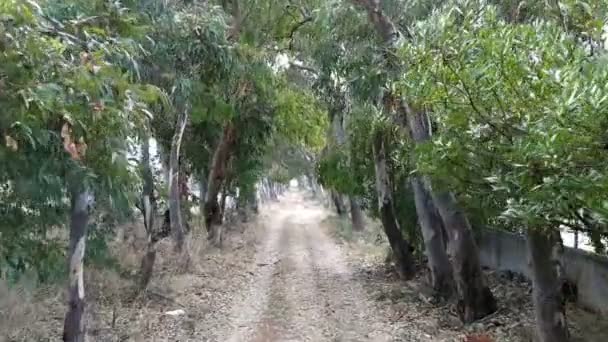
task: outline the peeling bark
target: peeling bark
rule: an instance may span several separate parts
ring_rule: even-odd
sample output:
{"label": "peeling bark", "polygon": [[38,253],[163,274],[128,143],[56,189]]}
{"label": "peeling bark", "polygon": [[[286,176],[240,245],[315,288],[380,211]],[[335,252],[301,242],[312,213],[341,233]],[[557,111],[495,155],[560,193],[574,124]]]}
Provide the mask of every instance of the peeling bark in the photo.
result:
{"label": "peeling bark", "polygon": [[527,238],[528,254],[533,283],[533,298],[535,310],[538,336],[540,342],[565,342],[569,340],[564,301],[562,297],[560,275],[561,273],[559,255],[556,251],[559,247],[556,234],[545,233],[529,228]]}
{"label": "peeling bark", "polygon": [[458,312],[462,321],[468,323],[473,322],[497,310],[497,303],[487,284],[480,264],[478,250],[469,221],[452,194],[448,192],[432,192],[432,196],[449,234],[453,260],[454,276],[459,297]]}
{"label": "peeling bark", "polygon": [[185,239],[185,230],[183,225],[181,209],[180,172],[180,149],[183,136],[188,120],[188,113],[186,109],[180,113],[172,140],[169,165],[169,181],[168,185],[169,191],[169,206],[171,230],[176,243],[175,247],[178,252],[182,252]]}
{"label": "peeling bark", "polygon": [[437,297],[443,299],[447,299],[452,295],[454,288],[453,273],[449,258],[446,249],[447,245],[444,236],[441,220],[434,205],[430,194],[424,185],[420,177],[414,175],[411,179],[417,213],[420,226],[424,241],[425,249],[428,260],[428,266],[431,276],[431,285]]}
{"label": "peeling bark", "polygon": [[156,212],[156,200],[154,194],[154,179],[150,164],[149,141],[143,138],[142,155],[141,168],[143,183],[143,188],[141,202],[141,208],[144,219],[144,225],[147,235],[147,241],[146,252],[142,260],[139,275],[137,291],[142,291],[146,289],[152,277],[156,254],[155,238],[153,240],[154,226],[154,220]]}
{"label": "peeling bark", "polygon": [[205,218],[205,222],[208,232],[208,239],[212,241],[215,246],[220,246],[222,237],[221,234],[222,211],[218,199],[218,195],[223,184],[226,180],[228,163],[236,137],[236,129],[232,123],[228,123],[225,127],[221,138],[214,152],[207,183],[208,185],[208,190],[206,195],[204,211]]}
{"label": "peeling bark", "polygon": [[64,323],[63,342],[84,342],[86,329],[84,319],[85,303],[84,280],[84,269],[83,261],[85,252],[89,214],[89,207],[90,195],[88,191],[82,190],[72,190],[71,199],[70,234],[68,261],[69,270],[68,297],[68,310],[66,314]]}
{"label": "peeling bark", "polygon": [[376,185],[380,215],[383,227],[389,241],[392,251],[398,262],[398,271],[404,279],[411,279],[415,274],[414,260],[412,253],[413,249],[409,242],[404,238],[397,220],[393,200],[392,189],[386,163],[387,154],[384,140],[380,133],[376,135],[373,145],[376,180]]}

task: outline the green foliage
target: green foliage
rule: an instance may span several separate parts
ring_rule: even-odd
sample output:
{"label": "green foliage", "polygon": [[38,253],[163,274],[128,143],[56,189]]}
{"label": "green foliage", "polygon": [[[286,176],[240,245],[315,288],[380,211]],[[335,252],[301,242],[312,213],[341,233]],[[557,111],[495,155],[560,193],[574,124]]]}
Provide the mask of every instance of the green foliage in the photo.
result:
{"label": "green foliage", "polygon": [[[0,237],[3,246],[0,256],[9,271],[25,272],[30,269],[37,270],[40,280],[49,279],[58,268],[54,266],[59,256],[56,244],[45,237],[47,229],[65,225],[68,215],[67,188],[71,180],[82,177],[88,186],[95,189],[98,207],[110,210],[120,207],[129,207],[132,202],[131,190],[137,180],[127,162],[128,139],[132,127],[140,122],[144,116],[145,105],[137,96],[151,92],[132,82],[130,72],[123,68],[124,61],[131,60],[134,49],[133,39],[127,35],[139,31],[131,15],[120,6],[102,1],[92,2],[45,2],[43,6],[30,2],[6,1],[1,4],[3,16],[0,21],[0,38],[3,52],[0,56],[0,105],[5,112],[0,119],[0,183],[3,187],[0,198],[3,221],[0,225]],[[66,153],[66,135],[77,147],[77,152]],[[64,131],[69,126],[72,132]]]}
{"label": "green foliage", "polygon": [[[159,142],[161,154],[167,158],[179,113],[186,111],[190,114],[181,149],[183,166],[198,174],[206,174],[226,123],[235,126],[236,138],[230,154],[227,191],[250,198],[261,179],[284,183],[297,176],[315,174],[326,188],[359,198],[373,217],[377,212],[372,138],[378,133],[385,139],[395,203],[402,228],[412,241],[420,242],[409,178],[414,171],[432,177],[434,186],[454,191],[473,218],[474,226],[499,225],[513,230],[528,227],[550,229],[576,217],[582,209],[598,249],[603,249],[601,236],[607,233],[608,205],[604,195],[608,189],[608,59],[602,34],[607,18],[607,1],[424,1],[386,0],[382,5],[404,33],[402,48],[395,53],[381,49],[376,32],[363,12],[349,1],[280,0],[167,2],[163,1],[47,0],[41,2],[9,0],[0,2],[0,181],[0,276],[14,280],[24,273],[35,273],[42,282],[64,275],[62,243],[47,233],[67,225],[69,208],[68,189],[77,178],[95,192],[97,213],[109,213],[118,219],[129,218],[141,188],[138,170],[126,159],[141,139],[153,136]],[[430,112],[435,137],[429,143],[414,147],[394,122],[402,119],[383,116],[392,111],[382,94],[404,95],[413,108]],[[113,268],[106,241],[112,229],[92,228],[86,260]],[[67,153],[66,135],[76,148]],[[286,59],[293,67],[277,64]],[[338,137],[338,126],[347,133]],[[92,226],[101,225],[96,215]]]}
{"label": "green foliage", "polygon": [[343,194],[353,194],[356,184],[350,172],[350,164],[348,158],[348,152],[343,149],[335,148],[334,149],[326,151],[319,163],[318,168],[318,175],[322,185],[327,188],[335,190]]}
{"label": "green foliage", "polygon": [[446,11],[428,21],[417,24],[417,34],[410,45],[402,50],[402,56],[409,68],[400,85],[402,91],[417,104],[431,109],[440,133],[432,143],[419,149],[420,169],[431,174],[448,186],[459,191],[468,205],[486,211],[487,221],[497,224],[499,219],[507,226],[550,228],[571,217],[574,208],[586,208],[596,213],[605,211],[602,197],[607,185],[606,152],[604,144],[608,107],[606,82],[608,69],[597,56],[593,56],[555,20],[537,20],[532,23],[511,24],[501,20],[496,9],[490,6],[480,10],[474,7]]}
{"label": "green foliage", "polygon": [[290,143],[296,146],[306,147],[315,152],[320,151],[325,143],[325,132],[328,125],[327,120],[327,114],[320,107],[317,100],[313,95],[306,91],[293,89],[288,85],[283,84],[278,92],[276,100],[277,122],[277,133],[289,139]]}

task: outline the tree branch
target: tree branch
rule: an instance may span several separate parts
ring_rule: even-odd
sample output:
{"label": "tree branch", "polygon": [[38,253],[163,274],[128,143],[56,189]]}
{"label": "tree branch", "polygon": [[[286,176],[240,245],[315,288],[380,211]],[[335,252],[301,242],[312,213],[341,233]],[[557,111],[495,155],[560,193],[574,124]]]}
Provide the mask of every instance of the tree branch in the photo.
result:
{"label": "tree branch", "polygon": [[293,26],[288,34],[284,38],[290,39],[289,40],[288,50],[293,50],[293,48],[294,36],[297,31],[306,24],[313,21],[314,19],[315,18],[307,14],[305,14],[304,10],[301,10],[304,17],[304,18]]}
{"label": "tree branch", "polygon": [[294,63],[295,62],[290,62],[289,65],[291,67],[302,70],[307,71],[316,75],[320,75],[318,74],[321,73],[312,67],[307,66]]}

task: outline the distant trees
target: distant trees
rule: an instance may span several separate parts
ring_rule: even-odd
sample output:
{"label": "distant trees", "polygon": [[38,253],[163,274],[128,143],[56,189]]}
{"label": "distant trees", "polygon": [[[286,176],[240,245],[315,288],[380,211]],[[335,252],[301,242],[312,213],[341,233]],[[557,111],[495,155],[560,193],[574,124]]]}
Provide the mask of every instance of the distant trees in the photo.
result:
{"label": "distant trees", "polygon": [[[215,215],[212,204],[217,203],[218,192],[236,194],[247,210],[256,211],[256,186],[284,156],[270,154],[273,141],[283,141],[285,147],[315,153],[324,142],[325,114],[315,98],[304,92],[294,91],[282,71],[273,69],[273,54],[251,37],[257,27],[240,15],[240,2],[234,0],[224,9],[213,3],[169,3],[162,1],[128,1],[123,3],[72,0],[68,1],[6,1],[0,4],[0,62],[0,104],[5,112],[0,118],[0,237],[0,275],[14,282],[25,272],[36,271],[41,282],[66,276],[64,262],[57,262],[62,242],[47,238],[46,229],[69,225],[68,268],[68,306],[64,328],[64,341],[83,341],[86,332],[84,270],[90,226],[104,224],[95,220],[100,212],[108,213],[113,221],[131,217],[133,207],[140,208],[148,238],[137,286],[144,290],[153,275],[156,242],[165,234],[159,230],[157,207],[161,200],[169,199],[169,220],[178,250],[184,249],[189,215],[185,215],[183,188],[188,174],[204,175],[205,216]],[[148,140],[155,138],[165,167],[169,170],[166,185],[155,177]],[[287,167],[293,173],[300,165],[291,162]],[[99,229],[94,235],[108,234],[111,230]],[[243,39],[233,28],[242,26]],[[207,223],[212,232],[217,220]]]}

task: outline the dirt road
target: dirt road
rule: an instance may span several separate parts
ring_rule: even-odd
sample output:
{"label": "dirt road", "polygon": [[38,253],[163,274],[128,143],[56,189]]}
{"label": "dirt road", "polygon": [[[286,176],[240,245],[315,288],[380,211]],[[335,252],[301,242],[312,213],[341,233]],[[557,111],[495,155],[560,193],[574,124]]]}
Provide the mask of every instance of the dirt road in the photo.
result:
{"label": "dirt road", "polygon": [[[345,221],[330,214],[323,206],[304,198],[304,194],[292,191],[277,202],[265,206],[255,220],[246,224],[229,224],[224,249],[207,247],[205,236],[194,238],[189,246],[192,264],[184,270],[182,258],[174,253],[171,239],[159,241],[155,274],[147,292],[134,300],[132,296],[132,283],[111,270],[89,268],[87,274],[87,304],[88,341],[103,342],[289,342],[293,341],[334,342],[462,342],[469,336],[490,334],[496,342],[531,341],[534,325],[529,283],[506,279],[496,274],[488,274],[493,293],[497,296],[500,307],[497,313],[479,322],[464,326],[458,321],[453,303],[438,306],[429,302],[423,294],[427,287],[423,271],[416,279],[406,282],[400,281],[385,260],[387,246],[373,223],[362,233],[343,235]],[[62,296],[63,287],[55,292],[50,288],[31,298],[25,297],[7,307],[22,308],[21,318],[8,335],[10,341],[54,341],[60,339],[65,303]],[[605,341],[607,323],[600,316],[569,306],[569,327],[574,336],[582,336],[577,341]],[[137,271],[142,256],[131,252],[144,250],[122,242],[117,245],[114,253],[125,270]]]}
{"label": "dirt road", "polygon": [[387,319],[387,315],[377,310],[368,294],[354,278],[340,249],[321,228],[321,222],[327,214],[323,208],[305,201],[299,193],[290,193],[278,203],[266,208],[266,217],[270,218],[265,227],[264,237],[254,259],[259,270],[246,289],[237,295],[233,305],[229,328],[220,340],[233,342],[254,341],[384,341],[404,340],[403,334],[396,340],[397,333]]}

